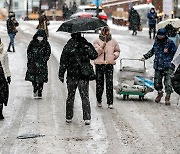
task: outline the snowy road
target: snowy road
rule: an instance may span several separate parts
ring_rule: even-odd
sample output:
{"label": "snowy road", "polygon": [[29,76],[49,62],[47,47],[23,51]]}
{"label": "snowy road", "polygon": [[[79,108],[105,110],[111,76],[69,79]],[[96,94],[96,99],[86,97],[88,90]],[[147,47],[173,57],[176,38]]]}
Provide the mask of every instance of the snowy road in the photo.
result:
{"label": "snowy road", "polygon": [[[95,82],[90,82],[90,96],[92,115],[91,126],[85,126],[82,119],[81,102],[79,94],[76,95],[73,121],[70,125],[65,122],[65,102],[67,93],[66,84],[62,84],[58,79],[59,58],[63,47],[69,38],[69,34],[65,33],[56,33],[59,24],[53,21],[49,27],[50,35],[49,41],[52,48],[52,54],[49,63],[49,82],[45,85],[43,93],[43,99],[39,100],[32,99],[32,85],[24,80],[26,69],[26,49],[32,37],[36,31],[35,27],[37,22],[20,22],[19,32],[16,37],[16,53],[9,53],[10,68],[12,76],[12,81],[10,87],[10,97],[8,106],[4,108],[5,121],[0,121],[0,154],[129,154],[133,153],[142,154],[178,154],[180,150],[180,106],[177,104],[178,98],[175,92],[172,97],[172,106],[164,106],[164,98],[161,104],[154,103],[155,92],[145,95],[146,100],[143,102],[138,101],[137,97],[133,97],[126,101],[122,100],[122,97],[114,99],[114,110],[107,109],[105,93],[103,99],[103,108],[96,108],[95,89]],[[153,41],[148,39],[147,34],[147,29],[139,33],[137,37],[132,36],[126,28],[118,28],[113,26],[112,35],[119,42],[121,50],[120,58],[139,58],[151,48]],[[9,40],[6,31],[5,22],[0,22],[0,34],[6,50]],[[29,133],[45,135],[44,137],[29,139],[17,139],[17,135],[29,134]],[[150,76],[153,74],[152,63],[153,58],[147,61],[147,66]],[[84,36],[91,42],[99,35],[90,33]],[[115,83],[117,74],[119,67],[119,58],[115,67]]]}

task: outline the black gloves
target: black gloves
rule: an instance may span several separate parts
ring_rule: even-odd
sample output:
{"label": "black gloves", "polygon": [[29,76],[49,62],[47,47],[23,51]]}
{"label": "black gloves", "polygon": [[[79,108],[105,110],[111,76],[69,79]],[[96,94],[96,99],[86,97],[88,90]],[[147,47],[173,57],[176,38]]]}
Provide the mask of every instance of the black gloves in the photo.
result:
{"label": "black gloves", "polygon": [[9,75],[7,78],[7,81],[10,85],[11,81],[11,77]]}
{"label": "black gloves", "polygon": [[59,77],[59,79],[63,84],[64,82],[64,78],[63,77]]}

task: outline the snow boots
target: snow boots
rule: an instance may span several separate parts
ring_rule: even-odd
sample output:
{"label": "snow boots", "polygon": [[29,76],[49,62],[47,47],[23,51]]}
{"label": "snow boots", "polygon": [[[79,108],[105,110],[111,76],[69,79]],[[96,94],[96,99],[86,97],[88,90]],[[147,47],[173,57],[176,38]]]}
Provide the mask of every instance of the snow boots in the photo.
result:
{"label": "snow boots", "polygon": [[3,120],[4,119],[3,112],[2,114],[3,110],[3,104],[0,104],[0,120]]}
{"label": "snow boots", "polygon": [[162,97],[163,97],[163,91],[158,91],[158,94],[155,100],[156,103],[159,103],[160,102]]}
{"label": "snow boots", "polygon": [[165,97],[165,105],[170,105],[170,94],[167,94]]}

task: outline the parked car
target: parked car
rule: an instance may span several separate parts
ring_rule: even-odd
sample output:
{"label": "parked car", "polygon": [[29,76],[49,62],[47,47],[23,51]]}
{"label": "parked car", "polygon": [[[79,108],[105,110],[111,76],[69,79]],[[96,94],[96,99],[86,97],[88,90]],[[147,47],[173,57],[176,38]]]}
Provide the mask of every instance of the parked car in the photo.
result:
{"label": "parked car", "polygon": [[[79,6],[76,12],[69,17],[72,18],[80,18],[78,17],[83,18],[87,18],[96,17],[96,6],[82,5],[83,6]],[[102,8],[100,6],[99,11],[99,18],[105,22],[107,22],[107,18],[108,18],[106,14]]]}

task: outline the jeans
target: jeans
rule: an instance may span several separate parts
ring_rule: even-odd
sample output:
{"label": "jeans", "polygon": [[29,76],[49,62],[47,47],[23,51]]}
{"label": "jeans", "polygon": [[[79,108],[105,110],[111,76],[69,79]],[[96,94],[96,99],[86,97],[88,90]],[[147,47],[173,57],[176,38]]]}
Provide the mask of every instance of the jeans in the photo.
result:
{"label": "jeans", "polygon": [[16,33],[8,33],[10,39],[9,48],[10,49],[11,45],[13,49],[14,47],[14,40]]}
{"label": "jeans", "polygon": [[173,71],[172,69],[168,69],[168,70],[161,71],[157,70],[155,70],[154,81],[154,87],[157,91],[161,91],[163,89],[163,85],[162,81],[163,83],[163,77],[164,79],[165,90],[166,94],[171,94],[173,92],[172,88],[172,84],[171,80],[173,75]]}
{"label": "jeans", "polygon": [[156,30],[156,25],[149,24],[149,36],[151,39],[151,32],[153,32],[153,40],[155,38]]}
{"label": "jeans", "polygon": [[83,120],[90,120],[91,118],[91,113],[89,97],[89,81],[87,80],[69,80],[71,79],[67,80],[68,98],[67,96],[66,105],[66,119],[72,119],[73,117],[73,111],[75,95],[77,87],[78,87],[81,99],[82,99],[83,118]]}
{"label": "jeans", "polygon": [[96,65],[96,98],[99,103],[103,102],[102,101],[102,96],[104,89],[104,76],[106,79],[106,90],[107,104],[113,104],[113,65],[111,64],[106,64],[108,65],[101,64],[103,65]]}

